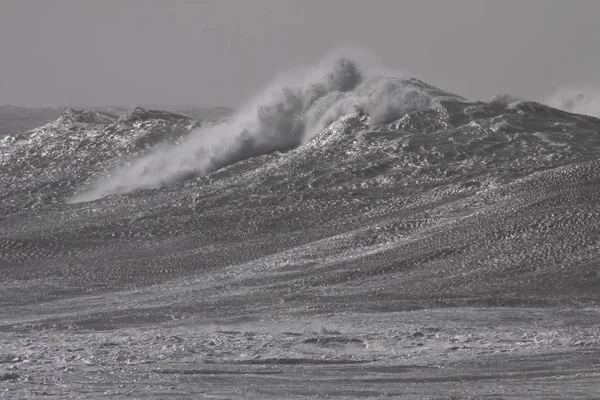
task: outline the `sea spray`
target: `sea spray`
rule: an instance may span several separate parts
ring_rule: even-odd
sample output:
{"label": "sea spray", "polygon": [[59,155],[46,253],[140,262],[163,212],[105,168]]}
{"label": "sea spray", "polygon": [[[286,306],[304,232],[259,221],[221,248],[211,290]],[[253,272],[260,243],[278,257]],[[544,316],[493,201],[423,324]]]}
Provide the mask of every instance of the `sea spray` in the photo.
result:
{"label": "sea spray", "polygon": [[391,75],[372,65],[361,63],[354,57],[337,54],[326,58],[315,67],[289,73],[276,80],[261,93],[243,106],[227,121],[195,131],[181,144],[174,147],[159,149],[119,169],[72,198],[71,202],[89,201],[110,195],[163,186],[194,177],[206,174],[242,160],[275,151],[287,151],[314,137],[317,133],[342,116],[359,110],[369,115],[372,124],[377,125],[394,121],[408,112],[428,107],[438,98],[445,97],[459,98],[415,79]]}

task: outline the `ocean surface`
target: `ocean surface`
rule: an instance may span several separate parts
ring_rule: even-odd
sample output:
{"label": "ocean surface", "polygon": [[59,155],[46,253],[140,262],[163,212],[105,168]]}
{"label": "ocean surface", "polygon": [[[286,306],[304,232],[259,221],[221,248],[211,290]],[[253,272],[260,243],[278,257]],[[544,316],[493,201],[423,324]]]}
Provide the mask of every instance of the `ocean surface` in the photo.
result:
{"label": "ocean surface", "polygon": [[222,108],[181,112],[146,109],[47,109],[37,118],[20,109],[2,109],[4,131],[0,135],[0,398],[254,398],[592,398],[600,392],[600,118],[572,113],[539,103],[500,96],[489,102],[473,101],[418,80],[376,70],[344,57],[325,60],[318,66],[279,77],[261,93],[234,112]]}

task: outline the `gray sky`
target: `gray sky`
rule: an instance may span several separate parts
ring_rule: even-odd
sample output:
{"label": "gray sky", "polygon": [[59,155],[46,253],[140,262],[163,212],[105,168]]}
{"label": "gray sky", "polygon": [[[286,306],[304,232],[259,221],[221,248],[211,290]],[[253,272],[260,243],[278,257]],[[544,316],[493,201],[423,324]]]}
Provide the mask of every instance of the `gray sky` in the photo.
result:
{"label": "gray sky", "polygon": [[238,105],[262,87],[276,74],[298,65],[312,64],[337,46],[355,46],[372,53],[387,66],[407,71],[429,83],[473,99],[488,99],[499,93],[507,93],[532,99],[540,99],[554,92],[559,85],[600,85],[600,1],[476,0],[429,1],[375,0],[162,0],[0,0],[0,104],[35,105],[80,104],[165,104]]}

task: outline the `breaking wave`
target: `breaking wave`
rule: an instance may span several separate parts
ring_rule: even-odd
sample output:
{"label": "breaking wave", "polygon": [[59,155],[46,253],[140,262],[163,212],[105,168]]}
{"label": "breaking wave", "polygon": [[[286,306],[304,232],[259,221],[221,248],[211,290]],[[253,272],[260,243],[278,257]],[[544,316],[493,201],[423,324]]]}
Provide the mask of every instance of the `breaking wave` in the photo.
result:
{"label": "breaking wave", "polygon": [[72,198],[71,202],[89,201],[110,195],[130,192],[139,189],[155,188],[189,178],[205,174],[241,160],[275,151],[289,150],[308,140],[343,115],[358,111],[368,113],[372,126],[395,121],[408,112],[426,108],[440,98],[463,99],[415,79],[389,74],[367,63],[357,61],[361,57],[333,54],[314,67],[289,73],[276,80],[261,93],[242,107],[227,121],[195,131],[180,145],[155,151],[114,172],[107,178],[99,181],[92,187]]}

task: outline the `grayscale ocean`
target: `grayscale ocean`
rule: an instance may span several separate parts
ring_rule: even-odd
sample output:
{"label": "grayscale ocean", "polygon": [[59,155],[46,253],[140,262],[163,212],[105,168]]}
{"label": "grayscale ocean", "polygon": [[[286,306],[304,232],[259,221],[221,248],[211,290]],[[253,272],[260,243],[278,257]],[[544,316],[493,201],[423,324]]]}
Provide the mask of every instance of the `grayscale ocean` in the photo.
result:
{"label": "grayscale ocean", "polygon": [[418,80],[364,66],[350,57],[326,59],[320,65],[278,77],[264,91],[238,109],[162,110],[140,107],[132,109],[2,108],[0,143],[0,399],[50,398],[231,399],[335,398],[344,399],[399,398],[430,399],[596,399],[600,392],[600,119],[504,95],[489,101],[473,101]]}

